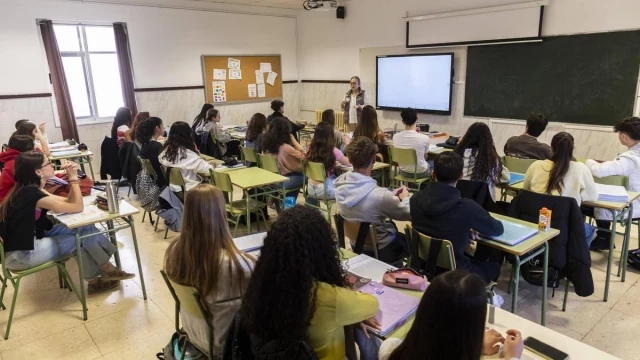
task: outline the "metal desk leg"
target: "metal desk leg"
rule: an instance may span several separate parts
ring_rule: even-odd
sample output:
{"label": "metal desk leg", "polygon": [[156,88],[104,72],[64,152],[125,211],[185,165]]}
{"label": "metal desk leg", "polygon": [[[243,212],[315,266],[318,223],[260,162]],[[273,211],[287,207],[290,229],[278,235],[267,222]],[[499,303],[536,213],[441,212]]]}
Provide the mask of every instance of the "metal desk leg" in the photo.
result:
{"label": "metal desk leg", "polygon": [[548,290],[547,286],[548,280],[548,265],[549,247],[548,242],[544,242],[545,251],[544,249],[543,276],[543,288],[541,316],[541,326],[545,326],[546,319],[547,297]]}
{"label": "metal desk leg", "polygon": [[629,208],[628,217],[625,231],[624,236],[623,246],[621,255],[620,264],[618,270],[618,277],[622,273],[621,277],[621,281],[625,282],[626,277],[626,273],[628,253],[630,241],[630,236],[631,228],[633,220],[633,205],[630,203]]}
{"label": "metal desk leg", "polygon": [[84,277],[81,242],[80,240],[80,236],[76,228],[74,231],[76,242],[76,254],[78,267],[79,277],[79,290],[80,300],[82,305],[83,311],[83,318],[85,321],[88,319],[87,312],[86,299]]}
{"label": "metal desk leg", "polygon": [[520,265],[521,265],[519,256],[514,256],[515,259],[512,270],[514,278],[513,284],[512,295],[512,300],[511,313],[515,313],[517,310],[517,298],[519,286],[519,279]]}
{"label": "metal desk leg", "polygon": [[[246,214],[247,230],[247,234],[250,234],[251,232],[250,214],[249,201],[250,203],[249,192],[248,190],[245,190],[246,210]],[[239,222],[239,217],[238,220]]]}
{"label": "metal desk leg", "polygon": [[115,232],[112,231],[114,227],[113,226],[113,221],[107,221],[107,226],[109,231],[108,234],[110,241],[115,245],[117,250],[116,251],[113,256],[116,264],[117,269],[122,269],[119,254],[118,246],[116,237]]}
{"label": "metal desk leg", "polygon": [[86,174],[86,173],[85,169],[84,164],[86,160],[84,157],[81,157],[79,163],[80,167],[82,171],[82,172]]}
{"label": "metal desk leg", "polygon": [[92,160],[91,156],[87,156],[87,158],[91,174],[91,178],[95,180],[94,172],[93,169],[92,164]]}
{"label": "metal desk leg", "polygon": [[132,216],[128,216],[128,221],[131,229],[132,237],[133,242],[135,251],[139,274],[143,295],[143,299],[146,300],[147,298],[146,289],[144,281],[143,272],[141,265],[141,263],[138,246],[136,234],[134,224],[134,220]]}
{"label": "metal desk leg", "polygon": [[613,260],[613,253],[616,231],[617,215],[615,211],[611,211],[612,215],[613,215],[612,220],[611,232],[610,239],[608,259],[606,277],[605,290],[603,302],[608,302],[609,281],[610,283],[611,268]]}

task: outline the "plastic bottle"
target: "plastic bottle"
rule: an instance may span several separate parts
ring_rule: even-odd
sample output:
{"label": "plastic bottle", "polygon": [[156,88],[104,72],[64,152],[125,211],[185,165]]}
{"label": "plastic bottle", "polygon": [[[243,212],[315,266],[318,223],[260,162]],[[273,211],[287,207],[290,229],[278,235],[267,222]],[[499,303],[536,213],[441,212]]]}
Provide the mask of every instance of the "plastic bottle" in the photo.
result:
{"label": "plastic bottle", "polygon": [[296,203],[296,198],[294,197],[286,197],[285,200],[284,204],[284,208],[286,209],[290,208],[295,207]]}
{"label": "plastic bottle", "polygon": [[539,225],[538,223],[539,230],[544,231],[549,231],[550,229],[550,225],[551,221],[552,211],[544,207],[540,210],[539,217]]}

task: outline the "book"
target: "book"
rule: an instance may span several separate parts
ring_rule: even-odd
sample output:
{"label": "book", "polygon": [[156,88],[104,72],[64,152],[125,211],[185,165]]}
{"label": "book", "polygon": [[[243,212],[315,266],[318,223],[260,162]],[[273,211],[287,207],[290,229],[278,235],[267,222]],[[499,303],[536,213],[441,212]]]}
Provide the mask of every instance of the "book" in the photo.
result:
{"label": "book", "polygon": [[260,250],[263,246],[265,237],[266,237],[266,232],[258,233],[236,238],[232,239],[239,250],[248,253],[252,253],[256,251],[256,250]]}
{"label": "book", "polygon": [[524,174],[516,173],[510,173],[510,178],[508,182],[508,185],[513,185],[521,182],[524,181],[525,176]]}
{"label": "book", "polygon": [[382,278],[385,272],[390,269],[396,270],[397,268],[373,258],[363,254],[354,257],[343,262],[343,264],[348,272],[375,281],[382,282]]}
{"label": "book", "polygon": [[499,220],[503,225],[504,231],[502,235],[494,236],[489,236],[480,234],[480,240],[492,240],[513,246],[537,234],[539,230],[538,229],[515,223],[507,220],[499,219]]}
{"label": "book", "polygon": [[608,185],[602,184],[596,184],[599,193],[598,200],[599,201],[624,202],[628,202],[629,200],[628,194],[626,190],[623,186]]}
{"label": "book", "polygon": [[385,336],[398,327],[405,323],[416,311],[421,298],[399,292],[389,287],[383,285],[375,281],[369,281],[358,290],[363,293],[369,294],[377,298],[379,305],[378,313],[375,317],[381,325],[380,329],[369,328],[370,330],[382,336]]}

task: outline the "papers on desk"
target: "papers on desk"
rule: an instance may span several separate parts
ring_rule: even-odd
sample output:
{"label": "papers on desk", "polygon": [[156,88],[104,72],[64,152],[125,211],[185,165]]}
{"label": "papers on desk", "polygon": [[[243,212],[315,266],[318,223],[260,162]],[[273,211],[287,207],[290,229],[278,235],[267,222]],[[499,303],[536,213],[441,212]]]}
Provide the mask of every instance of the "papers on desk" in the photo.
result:
{"label": "papers on desk", "polygon": [[598,191],[599,195],[598,197],[598,201],[623,202],[628,202],[629,200],[628,194],[626,190],[623,186],[608,185],[602,184],[596,184]]}
{"label": "papers on desk", "polygon": [[361,254],[345,261],[343,263],[347,271],[356,275],[373,280],[373,281],[382,282],[382,278],[385,272],[390,269],[397,269],[397,268],[373,258],[363,254]]}
{"label": "papers on desk", "polygon": [[77,148],[73,146],[66,146],[64,147],[59,147],[54,149],[50,149],[51,152],[54,153],[63,152],[68,151],[77,150]]}
{"label": "papers on desk", "polygon": [[68,147],[71,145],[66,141],[62,141],[60,142],[52,143],[48,144],[49,149],[51,150],[61,148]]}
{"label": "papers on desk", "polygon": [[510,178],[508,184],[509,185],[513,185],[521,182],[524,181],[525,174],[515,173],[510,173]]}
{"label": "papers on desk", "polygon": [[487,240],[492,240],[512,246],[513,246],[537,234],[539,230],[519,224],[506,220],[498,219],[503,224],[504,230],[503,234],[498,236],[488,236],[480,234],[480,238]]}
{"label": "papers on desk", "polygon": [[358,290],[363,293],[369,294],[377,298],[379,305],[378,314],[375,316],[381,325],[380,330],[370,328],[370,330],[383,336],[385,336],[395,329],[403,324],[414,314],[420,302],[420,298],[405,294],[374,281],[371,281],[363,286]]}
{"label": "papers on desk", "polygon": [[428,151],[431,152],[439,152],[445,149],[436,145],[430,144],[429,147]]}
{"label": "papers on desk", "polygon": [[266,232],[258,233],[237,238],[232,239],[239,250],[243,252],[248,253],[257,257],[260,255],[260,251],[263,246],[265,237],[266,237]]}
{"label": "papers on desk", "polygon": [[56,157],[60,157],[72,155],[76,155],[81,154],[81,151],[78,150],[74,148],[74,149],[67,150],[63,151],[51,151],[51,156]]}

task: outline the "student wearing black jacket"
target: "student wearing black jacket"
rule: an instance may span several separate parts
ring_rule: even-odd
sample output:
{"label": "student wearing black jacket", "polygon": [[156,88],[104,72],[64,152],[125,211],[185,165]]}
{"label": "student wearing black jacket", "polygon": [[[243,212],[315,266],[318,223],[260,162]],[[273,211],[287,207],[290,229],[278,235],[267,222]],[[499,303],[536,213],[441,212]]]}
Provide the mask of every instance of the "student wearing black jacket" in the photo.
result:
{"label": "student wearing black jacket", "polygon": [[461,156],[454,152],[444,152],[438,156],[434,162],[434,168],[433,175],[436,181],[428,183],[426,187],[410,199],[410,210],[413,226],[417,231],[436,238],[450,240],[453,244],[457,268],[463,268],[480,276],[487,282],[494,281],[499,277],[501,262],[501,253],[478,243],[475,256],[470,256],[465,252],[471,241],[475,236],[472,230],[486,235],[493,236],[501,235],[504,231],[502,223],[492,218],[488,212],[471,199],[463,199],[456,185],[457,181],[462,178],[464,162]]}
{"label": "student wearing black jacket", "polygon": [[281,100],[275,100],[271,102],[271,108],[275,112],[267,117],[267,123],[270,124],[273,119],[278,117],[282,117],[286,119],[290,122],[291,128],[291,133],[297,141],[299,141],[297,133],[306,126],[303,124],[298,124],[292,121],[284,116],[284,102]]}

